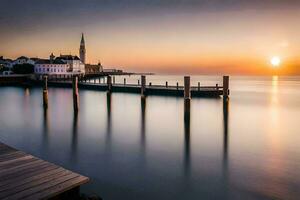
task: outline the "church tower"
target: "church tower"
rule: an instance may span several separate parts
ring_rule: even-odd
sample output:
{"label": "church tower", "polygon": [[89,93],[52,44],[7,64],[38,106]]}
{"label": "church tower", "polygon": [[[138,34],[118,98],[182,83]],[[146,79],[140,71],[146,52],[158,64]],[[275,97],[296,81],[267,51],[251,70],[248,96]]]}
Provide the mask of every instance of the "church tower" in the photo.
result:
{"label": "church tower", "polygon": [[85,44],[84,35],[82,32],[82,35],[80,45],[79,53],[80,59],[82,62],[83,63],[85,64],[86,58],[86,53]]}

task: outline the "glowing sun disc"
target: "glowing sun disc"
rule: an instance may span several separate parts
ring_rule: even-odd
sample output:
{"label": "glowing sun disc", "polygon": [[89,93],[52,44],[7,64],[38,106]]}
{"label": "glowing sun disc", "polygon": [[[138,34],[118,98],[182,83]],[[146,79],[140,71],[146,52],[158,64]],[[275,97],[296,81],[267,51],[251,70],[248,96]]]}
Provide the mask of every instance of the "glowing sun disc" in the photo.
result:
{"label": "glowing sun disc", "polygon": [[273,57],[272,57],[270,61],[271,63],[274,67],[278,67],[280,65],[281,61],[281,59],[279,57],[275,56]]}

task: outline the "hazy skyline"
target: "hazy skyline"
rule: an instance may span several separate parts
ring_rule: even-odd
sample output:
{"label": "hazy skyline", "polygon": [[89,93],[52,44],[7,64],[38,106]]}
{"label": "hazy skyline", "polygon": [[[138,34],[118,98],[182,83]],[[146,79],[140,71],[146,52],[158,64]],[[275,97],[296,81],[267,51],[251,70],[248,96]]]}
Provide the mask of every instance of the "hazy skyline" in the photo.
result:
{"label": "hazy skyline", "polygon": [[[0,22],[1,30],[0,45],[0,55],[15,58],[21,55],[26,55],[32,57],[48,57],[51,52],[57,55],[70,53],[78,55],[79,44],[81,32],[85,33],[88,62],[95,63],[100,60],[104,66],[119,67],[126,70],[164,73],[231,74],[300,74],[300,29],[299,25],[300,13],[300,2],[293,0],[255,0],[251,1],[237,0],[181,0],[176,1],[140,0],[120,0],[116,1],[98,0],[74,0],[60,1],[56,0],[48,1],[29,0],[25,1],[15,0],[5,0],[1,2]],[[272,68],[269,59],[274,56],[279,56],[282,60],[281,66],[277,69]]]}

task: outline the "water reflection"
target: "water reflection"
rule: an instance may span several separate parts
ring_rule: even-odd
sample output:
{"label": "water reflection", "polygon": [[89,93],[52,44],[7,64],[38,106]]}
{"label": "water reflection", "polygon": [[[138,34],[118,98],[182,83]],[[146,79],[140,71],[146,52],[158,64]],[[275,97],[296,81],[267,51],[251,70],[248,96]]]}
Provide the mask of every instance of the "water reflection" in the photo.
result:
{"label": "water reflection", "polygon": [[223,172],[224,193],[224,199],[228,199],[229,178],[228,161],[228,154],[229,142],[228,123],[228,118],[229,104],[229,100],[228,98],[224,98],[223,101],[223,164],[222,168]]}
{"label": "water reflection", "polygon": [[228,151],[228,117],[229,103],[229,99],[223,99],[223,127],[224,131],[223,142],[223,162],[227,164],[226,165],[227,167]]}
{"label": "water reflection", "polygon": [[189,177],[190,175],[190,168],[191,164],[190,155],[190,112],[185,112],[184,121],[184,173],[186,177]]}
{"label": "water reflection", "polygon": [[72,154],[71,159],[72,163],[76,163],[77,161],[77,157],[78,141],[78,119],[79,115],[78,117],[78,112],[74,112],[73,118],[72,131],[72,135],[71,152],[71,156]]}
{"label": "water reflection", "polygon": [[106,145],[110,150],[111,144],[111,136],[112,138],[111,133],[111,126],[112,128],[111,119],[111,115],[112,103],[111,105],[112,98],[112,94],[109,92],[107,92],[107,128],[106,135],[107,133],[106,138]]}
{"label": "water reflection", "polygon": [[[48,139],[49,127],[49,118],[48,109],[44,108],[43,110],[43,114],[42,133],[43,133],[42,140],[42,145],[45,147],[49,146],[48,145],[48,141],[49,137]],[[46,147],[45,149],[47,149]]]}
{"label": "water reflection", "polygon": [[141,140],[142,154],[146,153],[145,152],[146,140],[146,122],[145,124],[146,118],[146,98],[141,98]]}

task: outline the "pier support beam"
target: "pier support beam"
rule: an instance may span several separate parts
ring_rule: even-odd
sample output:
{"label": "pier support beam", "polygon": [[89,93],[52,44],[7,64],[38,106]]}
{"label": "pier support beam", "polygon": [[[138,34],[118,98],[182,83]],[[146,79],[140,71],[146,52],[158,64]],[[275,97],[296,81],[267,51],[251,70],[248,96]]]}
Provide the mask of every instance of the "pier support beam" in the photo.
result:
{"label": "pier support beam", "polygon": [[229,76],[223,76],[223,98],[228,98],[229,94]]}
{"label": "pier support beam", "polygon": [[79,100],[78,85],[78,77],[76,76],[74,76],[72,81],[73,91],[73,104],[74,112],[78,112],[79,108]]}
{"label": "pier support beam", "polygon": [[184,120],[186,121],[190,119],[190,103],[191,99],[190,82],[190,78],[189,76],[185,76],[184,79]]}
{"label": "pier support beam", "polygon": [[141,97],[144,98],[145,98],[146,86],[146,77],[147,76],[143,75],[141,77]]}
{"label": "pier support beam", "polygon": [[47,90],[48,86],[47,84],[48,78],[47,76],[44,76],[44,80],[43,91],[43,105],[46,110],[48,107],[48,88]]}
{"label": "pier support beam", "polygon": [[107,76],[107,84],[108,92],[110,93],[112,89],[112,80],[111,76]]}

